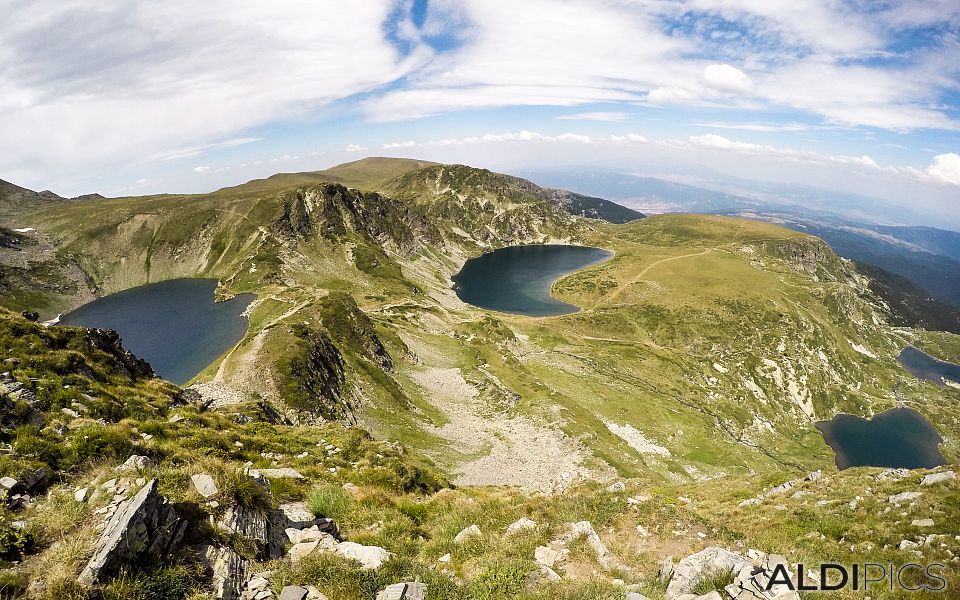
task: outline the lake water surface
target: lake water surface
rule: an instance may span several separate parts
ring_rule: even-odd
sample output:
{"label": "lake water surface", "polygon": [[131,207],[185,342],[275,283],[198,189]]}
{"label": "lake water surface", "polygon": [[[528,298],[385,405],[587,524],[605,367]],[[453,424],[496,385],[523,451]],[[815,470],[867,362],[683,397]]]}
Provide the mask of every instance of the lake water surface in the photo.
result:
{"label": "lake water surface", "polygon": [[939,385],[944,386],[944,379],[960,384],[960,365],[939,360],[912,346],[906,346],[898,357],[898,361],[911,373],[916,377],[934,382]]}
{"label": "lake water surface", "polygon": [[869,420],[852,415],[840,414],[828,421],[819,422],[815,425],[836,455],[835,462],[839,469],[860,466],[869,466],[899,468],[929,468],[946,464],[938,446],[943,440],[932,426],[920,413],[908,408],[897,408],[882,412]]}
{"label": "lake water surface", "polygon": [[138,287],[106,296],[83,306],[63,317],[60,324],[113,329],[120,334],[125,348],[149,362],[160,376],[178,385],[187,382],[235,344],[245,335],[248,323],[242,313],[254,298],[254,294],[242,294],[228,301],[215,303],[214,297],[217,281],[213,279],[178,279]]}
{"label": "lake water surface", "polygon": [[453,289],[461,300],[477,307],[504,312],[532,316],[552,316],[578,312],[578,307],[555,299],[550,293],[553,283],[562,276],[588,266],[602,262],[613,256],[612,252],[594,247],[563,245],[528,245],[509,247],[493,251],[467,261],[461,271],[452,278],[454,284]]}

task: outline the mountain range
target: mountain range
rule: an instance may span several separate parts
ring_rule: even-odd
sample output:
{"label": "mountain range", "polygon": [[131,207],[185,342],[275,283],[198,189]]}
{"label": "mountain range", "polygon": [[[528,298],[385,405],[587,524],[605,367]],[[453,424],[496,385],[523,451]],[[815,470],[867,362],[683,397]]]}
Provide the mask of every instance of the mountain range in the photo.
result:
{"label": "mountain range", "polygon": [[[942,561],[949,585],[959,585],[953,541],[960,518],[960,488],[951,470],[840,469],[815,424],[842,412],[867,418],[906,405],[920,412],[944,439],[939,448],[949,465],[960,459],[960,390],[912,377],[896,360],[907,344],[949,361],[960,359],[960,337],[915,327],[926,318],[919,290],[883,273],[859,269],[805,229],[761,221],[758,204],[730,206],[704,192],[694,201],[719,213],[751,210],[751,219],[719,214],[646,214],[601,198],[483,169],[414,160],[371,158],[316,172],[283,174],[206,194],[65,200],[4,184],[1,197],[0,360],[4,361],[0,475],[8,500],[0,512],[1,588],[12,597],[65,598],[298,598],[369,599],[394,584],[411,599],[425,583],[429,598],[715,598],[711,593],[739,594],[779,563]],[[218,299],[252,292],[247,332],[237,344],[183,387],[159,379],[110,332],[39,323],[104,295],[168,279],[216,278]],[[613,258],[556,280],[551,294],[581,309],[573,314],[535,318],[478,309],[459,300],[450,282],[467,260],[497,249],[521,244],[575,244],[610,249]],[[852,235],[953,260],[954,238],[945,232],[875,226]]]}

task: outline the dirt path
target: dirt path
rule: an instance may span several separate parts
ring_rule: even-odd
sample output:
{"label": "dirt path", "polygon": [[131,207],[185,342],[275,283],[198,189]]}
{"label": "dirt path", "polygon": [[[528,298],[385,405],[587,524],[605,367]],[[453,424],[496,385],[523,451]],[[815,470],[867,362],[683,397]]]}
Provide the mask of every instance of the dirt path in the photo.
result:
{"label": "dirt path", "polygon": [[[281,315],[267,323],[254,337],[251,341],[247,350],[238,359],[237,370],[244,370],[253,367],[253,364],[262,346],[268,330],[308,306],[312,302],[308,300],[300,303],[296,305]],[[244,344],[241,339],[230,351],[220,363],[216,374],[212,381],[213,383],[222,384],[225,377],[226,366],[236,351]]]}
{"label": "dirt path", "polygon": [[594,307],[604,304],[609,304],[619,296],[627,288],[634,284],[638,283],[650,270],[659,265],[668,262],[693,257],[705,255],[713,251],[712,247],[700,252],[677,256],[661,259],[652,263],[645,268],[638,274],[630,280],[624,284],[619,285],[616,289],[596,303]]}

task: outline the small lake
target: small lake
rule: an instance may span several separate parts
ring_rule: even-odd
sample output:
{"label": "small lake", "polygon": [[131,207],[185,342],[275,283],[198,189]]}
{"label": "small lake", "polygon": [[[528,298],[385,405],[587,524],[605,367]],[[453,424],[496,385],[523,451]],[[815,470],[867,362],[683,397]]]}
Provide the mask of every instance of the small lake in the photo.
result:
{"label": "small lake", "polygon": [[482,308],[503,312],[531,316],[553,316],[578,312],[578,307],[555,299],[550,293],[553,283],[562,276],[609,259],[614,253],[599,248],[567,245],[526,245],[503,248],[466,261],[461,271],[452,278],[457,296],[466,303]]}
{"label": "small lake", "polygon": [[248,320],[242,313],[254,298],[254,294],[242,294],[228,301],[216,303],[213,296],[218,282],[213,279],[178,279],[133,288],[98,299],[64,316],[59,324],[115,329],[122,338],[124,347],[139,357],[147,360],[160,376],[178,385],[186,383],[243,338],[247,330]]}
{"label": "small lake", "polygon": [[815,425],[836,455],[835,462],[839,469],[861,466],[869,466],[895,468],[930,468],[945,464],[945,460],[938,447],[943,440],[932,426],[920,413],[908,408],[895,408],[876,415],[870,421],[854,415],[840,414],[828,421],[821,421]]}
{"label": "small lake", "polygon": [[940,360],[912,346],[906,346],[898,357],[899,363],[912,374],[918,378],[931,381],[941,386],[945,386],[944,379],[960,384],[960,365]]}

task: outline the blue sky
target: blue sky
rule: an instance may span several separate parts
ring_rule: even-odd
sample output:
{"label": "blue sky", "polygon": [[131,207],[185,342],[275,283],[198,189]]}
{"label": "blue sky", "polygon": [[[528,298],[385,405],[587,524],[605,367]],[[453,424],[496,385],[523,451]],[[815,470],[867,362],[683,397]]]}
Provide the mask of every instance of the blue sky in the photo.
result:
{"label": "blue sky", "polygon": [[955,0],[770,2],[765,0],[392,0],[166,1],[45,0],[0,2],[6,15],[0,33],[0,179],[70,195],[97,191],[110,195],[205,191],[282,171],[313,170],[370,155],[410,156],[510,170],[589,166],[680,179],[708,179],[714,175],[809,185],[922,204],[932,213],[954,214],[960,193],[960,6]]}

